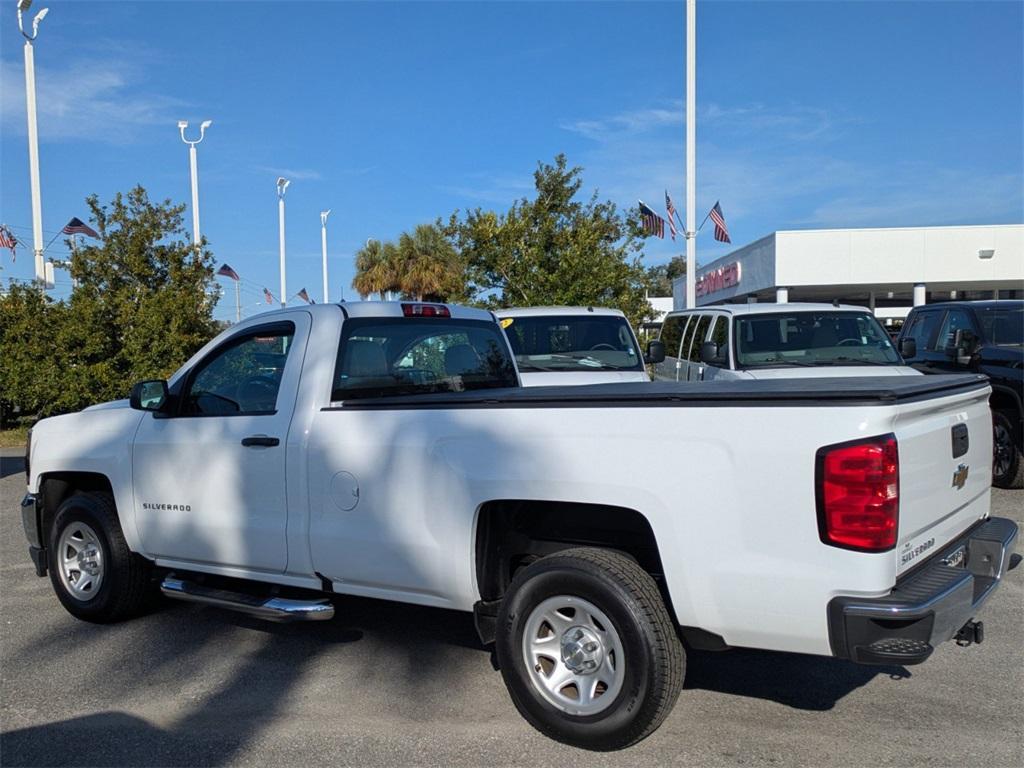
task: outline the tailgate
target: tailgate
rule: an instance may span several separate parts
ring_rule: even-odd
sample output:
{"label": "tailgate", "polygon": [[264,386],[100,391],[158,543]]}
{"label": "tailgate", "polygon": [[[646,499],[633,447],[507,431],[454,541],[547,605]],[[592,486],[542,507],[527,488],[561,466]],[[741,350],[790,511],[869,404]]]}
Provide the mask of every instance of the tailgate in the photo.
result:
{"label": "tailgate", "polygon": [[989,402],[990,388],[985,388],[898,405],[894,431],[898,442],[900,495],[897,555],[897,573],[903,573],[933,554],[979,519],[988,515],[992,462],[992,423]]}

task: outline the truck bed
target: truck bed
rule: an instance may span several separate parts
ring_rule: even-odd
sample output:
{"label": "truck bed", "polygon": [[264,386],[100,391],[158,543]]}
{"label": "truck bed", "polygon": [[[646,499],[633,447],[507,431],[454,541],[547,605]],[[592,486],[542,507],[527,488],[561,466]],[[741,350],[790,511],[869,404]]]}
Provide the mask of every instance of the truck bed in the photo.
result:
{"label": "truck bed", "polygon": [[590,407],[606,404],[610,406],[662,407],[716,404],[733,407],[744,405],[819,406],[823,404],[858,406],[877,404],[898,404],[979,390],[989,385],[987,377],[977,374],[957,374],[922,377],[898,377],[802,378],[753,381],[701,382],[685,383],[661,381],[648,383],[622,383],[575,386],[553,386],[480,390],[467,392],[409,395],[332,403],[326,410],[341,407],[345,409],[388,409],[520,407]]}

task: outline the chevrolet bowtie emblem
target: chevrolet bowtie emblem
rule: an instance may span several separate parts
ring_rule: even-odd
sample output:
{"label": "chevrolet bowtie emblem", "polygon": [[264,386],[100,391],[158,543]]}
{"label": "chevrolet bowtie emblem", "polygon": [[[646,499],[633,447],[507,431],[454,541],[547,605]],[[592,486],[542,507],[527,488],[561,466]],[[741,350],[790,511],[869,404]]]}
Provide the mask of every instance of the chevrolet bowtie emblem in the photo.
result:
{"label": "chevrolet bowtie emblem", "polygon": [[969,472],[969,467],[965,464],[960,464],[957,468],[952,477],[952,486],[958,489],[958,490],[963,488],[967,480]]}

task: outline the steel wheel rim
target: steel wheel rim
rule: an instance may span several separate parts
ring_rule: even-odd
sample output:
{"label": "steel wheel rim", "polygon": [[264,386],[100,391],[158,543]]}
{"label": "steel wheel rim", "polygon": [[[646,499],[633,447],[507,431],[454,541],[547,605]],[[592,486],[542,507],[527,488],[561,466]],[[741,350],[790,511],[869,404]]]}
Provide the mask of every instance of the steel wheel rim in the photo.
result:
{"label": "steel wheel rim", "polygon": [[549,703],[568,714],[584,716],[600,713],[612,704],[622,688],[626,666],[625,655],[618,632],[606,614],[590,602],[574,596],[562,595],[546,599],[533,609],[525,622],[522,644],[523,660],[533,687]]}
{"label": "steel wheel rim", "polygon": [[88,601],[95,598],[103,581],[105,566],[100,538],[88,524],[76,521],[65,527],[59,539],[56,553],[58,572],[62,583],[68,592],[77,600]]}
{"label": "steel wheel rim", "polygon": [[993,444],[994,452],[994,474],[1001,476],[1008,472],[1011,460],[1011,440],[1009,432],[1003,424],[997,424],[994,429],[994,440]]}

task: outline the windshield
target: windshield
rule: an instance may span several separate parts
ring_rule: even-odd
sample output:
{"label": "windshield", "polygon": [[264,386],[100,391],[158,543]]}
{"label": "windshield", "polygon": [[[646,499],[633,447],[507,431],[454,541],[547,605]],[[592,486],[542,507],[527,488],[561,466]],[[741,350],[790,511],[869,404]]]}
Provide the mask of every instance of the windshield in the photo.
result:
{"label": "windshield", "polygon": [[982,335],[987,343],[999,346],[1012,346],[1024,344],[1024,307],[1009,309],[998,308],[986,309],[978,309],[977,314],[982,326]]}
{"label": "windshield", "polygon": [[792,366],[862,365],[898,365],[903,363],[887,334],[872,314],[860,312],[827,311],[821,312],[776,313],[738,317],[735,322],[735,346],[738,365],[742,368]]}
{"label": "windshield", "polygon": [[521,372],[551,371],[642,370],[642,361],[636,346],[632,332],[624,317],[612,315],[587,315],[507,317],[501,321]]}

